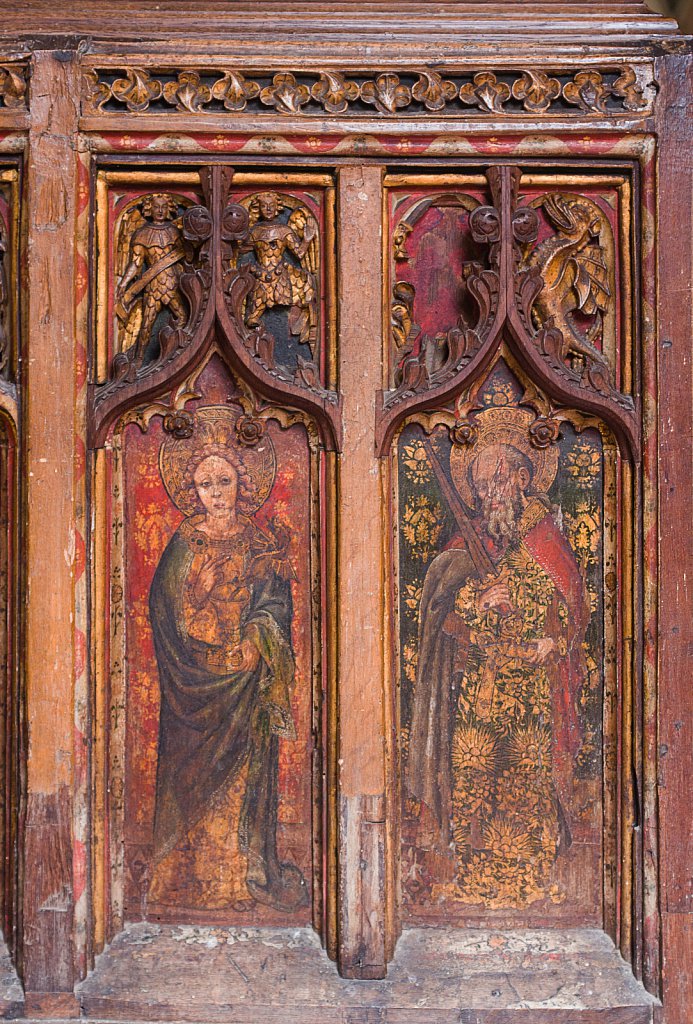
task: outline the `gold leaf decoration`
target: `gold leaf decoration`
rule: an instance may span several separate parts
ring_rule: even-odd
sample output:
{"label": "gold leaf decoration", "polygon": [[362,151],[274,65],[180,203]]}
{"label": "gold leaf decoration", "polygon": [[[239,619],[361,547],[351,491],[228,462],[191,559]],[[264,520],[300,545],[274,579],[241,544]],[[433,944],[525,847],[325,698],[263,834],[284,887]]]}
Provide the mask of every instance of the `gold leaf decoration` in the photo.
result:
{"label": "gold leaf decoration", "polygon": [[258,96],[261,90],[257,83],[246,79],[240,72],[232,71],[226,71],[222,78],[216,81],[212,87],[212,94],[213,98],[221,101],[227,110],[238,112],[245,110],[248,102]]}
{"label": "gold leaf decoration", "polygon": [[512,94],[514,98],[522,102],[525,110],[535,113],[544,113],[549,109],[553,101],[561,95],[561,84],[556,78],[552,78],[540,71],[525,70],[519,79],[514,82],[512,88]]}
{"label": "gold leaf decoration", "polygon": [[381,113],[390,114],[395,114],[397,110],[410,105],[412,93],[410,89],[401,83],[398,75],[393,73],[382,73],[373,81],[366,81],[361,88],[361,97],[366,103],[374,105]]}
{"label": "gold leaf decoration", "polygon": [[209,86],[202,83],[199,73],[192,71],[180,72],[176,81],[167,83],[164,87],[164,97],[167,102],[176,106],[178,110],[194,113],[198,112],[212,99],[212,92]]}
{"label": "gold leaf decoration", "polygon": [[311,94],[310,90],[306,85],[298,83],[294,73],[279,73],[274,75],[272,85],[261,90],[260,99],[263,104],[273,107],[280,113],[292,114],[301,113],[301,108],[309,102]]}
{"label": "gold leaf decoration", "polygon": [[506,83],[498,81],[495,74],[487,71],[476,73],[471,83],[464,84],[460,90],[460,99],[469,105],[477,106],[490,112],[497,113],[503,113],[504,104],[510,99],[511,89]]}
{"label": "gold leaf decoration", "polygon": [[346,80],[344,76],[337,72],[321,72],[319,81],[314,84],[311,91],[312,96],[328,113],[340,114],[348,110],[349,104],[358,98],[360,90],[356,82]]}
{"label": "gold leaf decoration", "polygon": [[113,98],[126,105],[127,109],[132,112],[143,112],[149,107],[150,103],[160,98],[163,90],[160,82],[151,78],[148,72],[143,69],[135,68],[128,68],[124,78],[115,79],[111,87],[111,93]]}

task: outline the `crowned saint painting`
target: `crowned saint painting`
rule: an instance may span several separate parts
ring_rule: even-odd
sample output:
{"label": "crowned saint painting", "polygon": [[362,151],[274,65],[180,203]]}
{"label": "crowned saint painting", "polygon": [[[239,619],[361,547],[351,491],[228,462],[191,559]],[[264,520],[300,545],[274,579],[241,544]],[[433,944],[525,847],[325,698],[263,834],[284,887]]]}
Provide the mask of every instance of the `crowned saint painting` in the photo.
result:
{"label": "crowned saint painting", "polygon": [[[420,864],[426,862],[438,879],[438,892],[447,892],[455,902],[495,909],[521,908],[537,901],[560,903],[564,897],[552,867],[573,843],[576,759],[583,739],[578,704],[588,682],[586,633],[592,612],[585,578],[561,524],[560,509],[547,497],[558,470],[560,450],[555,443],[533,444],[530,430],[535,414],[513,405],[484,408],[474,416],[468,443],[450,447],[447,487],[456,522],[445,545],[429,562],[418,602],[418,637],[408,725],[404,794],[413,824],[411,878],[417,883]],[[432,442],[423,440],[417,449],[426,473],[438,462]],[[431,526],[441,529],[431,513]]]}

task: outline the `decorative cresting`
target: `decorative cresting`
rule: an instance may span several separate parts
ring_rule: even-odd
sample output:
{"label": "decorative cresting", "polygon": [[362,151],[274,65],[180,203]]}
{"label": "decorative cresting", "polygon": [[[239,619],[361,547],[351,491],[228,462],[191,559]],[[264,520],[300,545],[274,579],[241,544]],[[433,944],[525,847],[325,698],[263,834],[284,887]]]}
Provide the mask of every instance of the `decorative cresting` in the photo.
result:
{"label": "decorative cresting", "polygon": [[190,114],[275,112],[286,115],[406,114],[461,114],[525,115],[552,114],[641,115],[651,113],[655,92],[650,65],[621,65],[595,68],[501,70],[475,69],[442,74],[429,68],[357,73],[326,69],[306,72],[197,69],[174,69],[160,70],[131,67],[87,70],[84,103],[84,114],[103,114],[124,109],[133,113],[164,111]]}
{"label": "decorative cresting", "polygon": [[[625,454],[635,459],[639,452],[639,415],[632,397],[617,390],[612,369],[603,353],[592,343],[611,296],[610,272],[598,241],[600,225],[594,203],[574,193],[553,193],[525,205],[517,204],[521,169],[501,164],[486,171],[494,205],[482,206],[470,199],[469,229],[474,242],[488,250],[487,266],[475,261],[467,266],[466,289],[476,311],[474,323],[462,315],[454,327],[431,338],[422,334],[413,322],[414,288],[405,281],[394,285],[391,312],[392,346],[400,355],[392,390],[380,393],[376,422],[376,444],[379,454],[387,452],[394,433],[407,416],[440,407],[490,366],[503,342],[509,346],[522,369],[558,404],[601,417],[612,429]],[[536,207],[541,205],[555,233],[537,245],[539,222]],[[406,221],[394,232],[394,259],[406,258],[403,248],[408,228]],[[464,422],[451,428],[454,443],[466,443]]]}
{"label": "decorative cresting", "polygon": [[[228,200],[234,171],[223,165],[200,170],[205,205],[187,205],[176,224],[173,220],[175,201],[168,193],[153,193],[142,201],[139,220],[124,249],[124,265],[116,290],[116,312],[128,346],[113,357],[110,380],[101,385],[91,384],[91,446],[103,445],[110,426],[126,409],[148,403],[182,385],[215,344],[229,364],[263,400],[300,409],[314,416],[323,446],[331,450],[341,448],[341,397],[321,386],[318,368],[311,358],[299,358],[295,372],[280,364],[274,357],[274,341],[259,317],[251,315],[258,305],[258,275],[253,265],[238,260],[238,255],[257,246],[247,205]],[[312,339],[313,309],[306,292],[296,288],[297,295],[288,297],[296,305],[296,332],[304,330],[307,350]],[[159,330],[157,350],[151,355],[151,328],[162,307],[167,306],[173,321]],[[176,436],[184,436],[191,425],[173,406],[165,428]],[[254,428],[246,425],[243,440],[251,444],[250,434]],[[305,285],[303,272],[293,272],[299,285]]]}
{"label": "decorative cresting", "polygon": [[27,66],[18,64],[0,63],[0,109],[5,108],[9,110],[25,110],[27,106]]}

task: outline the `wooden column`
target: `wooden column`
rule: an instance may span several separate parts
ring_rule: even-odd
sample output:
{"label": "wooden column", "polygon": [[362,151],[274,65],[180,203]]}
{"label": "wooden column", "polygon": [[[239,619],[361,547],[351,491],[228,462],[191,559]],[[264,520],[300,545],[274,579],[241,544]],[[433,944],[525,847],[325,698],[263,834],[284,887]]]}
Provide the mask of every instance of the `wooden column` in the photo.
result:
{"label": "wooden column", "polygon": [[25,420],[26,537],[24,626],[25,644],[24,688],[26,704],[26,797],[23,845],[23,944],[22,973],[27,994],[27,1013],[69,1014],[74,1009],[72,834],[73,737],[73,573],[75,546],[73,511],[75,366],[74,361],[74,257],[78,80],[72,53],[35,52],[32,75],[27,198],[28,225],[26,298],[27,320],[23,378],[26,389]]}
{"label": "wooden column", "polygon": [[343,976],[378,979],[386,974],[385,768],[384,727],[384,579],[379,557],[382,522],[380,466],[374,450],[375,395],[382,386],[382,169],[360,165],[343,167],[339,173],[339,385],[344,397],[344,444],[339,466],[338,631],[339,671],[338,682],[339,724],[339,968]]}
{"label": "wooden column", "polygon": [[691,446],[693,435],[693,306],[690,287],[693,280],[693,153],[691,147],[691,119],[693,115],[693,64],[690,57],[670,57],[660,63],[663,90],[659,100],[661,126],[658,189],[658,264],[659,471],[660,503],[659,543],[662,566],[659,601],[659,715],[658,760],[660,825],[663,1009],[659,1019],[667,1024],[687,1024],[693,1004],[693,831],[691,827],[690,788],[693,771],[693,690],[691,686],[691,659],[693,652],[693,541],[690,528],[693,481]]}

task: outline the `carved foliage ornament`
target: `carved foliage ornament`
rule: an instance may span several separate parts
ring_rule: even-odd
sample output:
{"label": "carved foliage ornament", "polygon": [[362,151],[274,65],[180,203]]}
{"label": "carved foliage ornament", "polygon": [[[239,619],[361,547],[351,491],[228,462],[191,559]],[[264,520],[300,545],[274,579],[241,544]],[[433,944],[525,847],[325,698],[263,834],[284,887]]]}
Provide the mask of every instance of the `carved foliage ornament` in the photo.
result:
{"label": "carved foliage ornament", "polygon": [[498,115],[537,114],[645,114],[651,112],[654,90],[649,69],[622,65],[616,67],[550,72],[535,69],[499,71],[493,70],[454,72],[444,76],[430,69],[389,71],[374,75],[349,75],[335,70],[310,72],[242,72],[234,68],[222,71],[213,69],[157,71],[131,67],[120,70],[92,69],[86,72],[85,113],[105,113],[124,108],[131,112],[171,110],[192,114],[222,112],[260,112],[268,107],[283,115],[361,114],[371,111],[390,117],[405,111],[410,114],[476,112]]}
{"label": "carved foliage ornament", "polygon": [[27,69],[20,65],[0,64],[0,109],[4,107],[11,110],[27,109]]}

